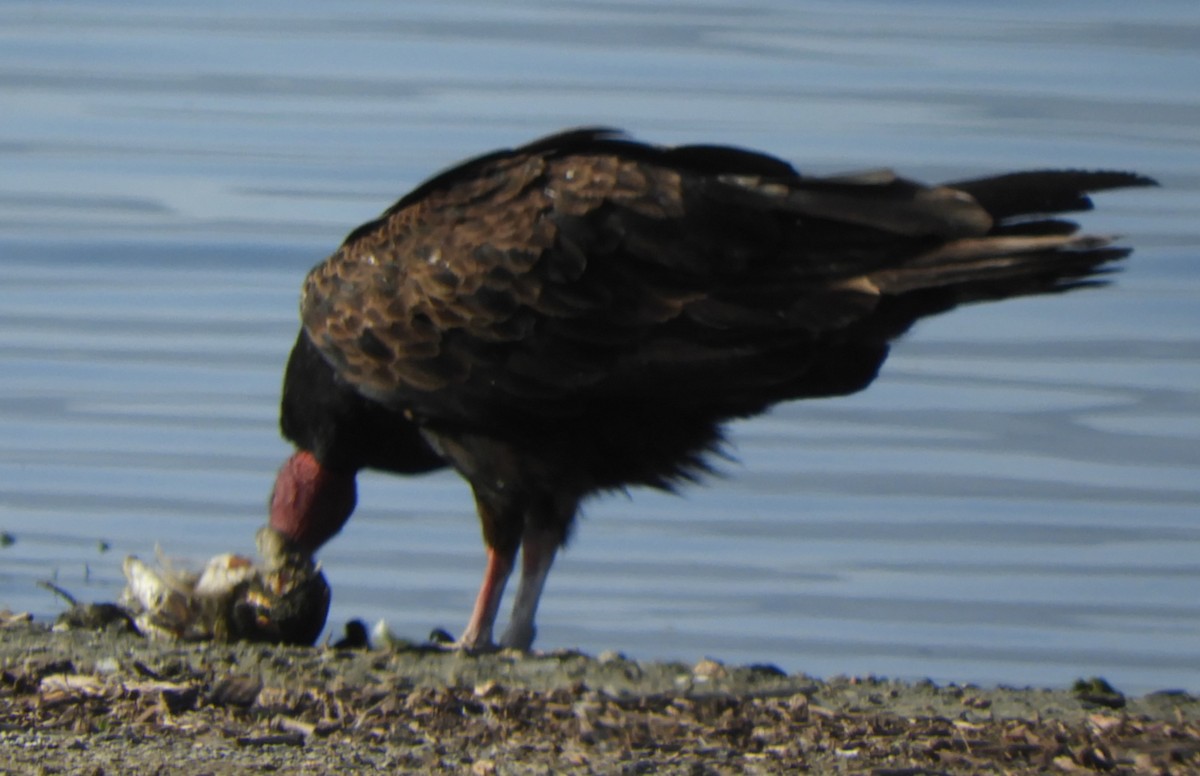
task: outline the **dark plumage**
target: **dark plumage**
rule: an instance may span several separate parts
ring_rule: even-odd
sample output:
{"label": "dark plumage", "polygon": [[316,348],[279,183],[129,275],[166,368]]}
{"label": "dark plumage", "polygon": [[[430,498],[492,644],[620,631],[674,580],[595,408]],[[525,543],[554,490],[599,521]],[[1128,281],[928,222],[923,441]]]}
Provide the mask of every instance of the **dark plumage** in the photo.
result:
{"label": "dark plumage", "polygon": [[282,432],[300,448],[280,471],[272,501],[271,524],[311,553],[340,529],[354,507],[354,473],[364,467],[409,474],[452,465],[472,484],[488,552],[488,567],[473,616],[458,643],[467,648],[489,648],[501,593],[519,549],[523,549],[521,584],[503,644],[527,649],[533,640],[535,607],[556,550],[566,540],[580,500],[597,491],[642,484],[664,489],[705,472],[705,455],[718,447],[722,422],[759,413],[781,400],[842,395],[862,390],[873,380],[893,340],[920,318],[968,302],[1071,289],[1126,253],[1052,215],[1092,207],[1085,192],[1153,183],[1145,177],[1123,172],[1029,172],[928,187],[882,172],[835,178],[804,177],[780,159],[729,147],[648,147],[609,130],[579,130],[475,159],[432,178],[350,235],[340,249],[310,273],[304,285],[300,333],[288,364],[282,402]]}

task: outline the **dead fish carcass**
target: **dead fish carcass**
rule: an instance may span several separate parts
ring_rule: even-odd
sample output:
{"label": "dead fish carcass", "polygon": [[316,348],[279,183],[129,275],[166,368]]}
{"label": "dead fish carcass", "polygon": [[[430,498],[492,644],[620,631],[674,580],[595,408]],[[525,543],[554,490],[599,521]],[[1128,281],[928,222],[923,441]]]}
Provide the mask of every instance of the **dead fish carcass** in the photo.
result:
{"label": "dead fish carcass", "polygon": [[132,555],[126,558],[122,567],[127,584],[120,602],[129,612],[137,631],[147,637],[166,640],[258,641],[291,644],[312,644],[320,634],[326,618],[330,599],[329,588],[320,569],[307,554],[293,552],[285,539],[272,529],[266,527],[258,534],[259,561],[229,552],[212,557],[199,573],[170,562],[160,553],[155,567]]}

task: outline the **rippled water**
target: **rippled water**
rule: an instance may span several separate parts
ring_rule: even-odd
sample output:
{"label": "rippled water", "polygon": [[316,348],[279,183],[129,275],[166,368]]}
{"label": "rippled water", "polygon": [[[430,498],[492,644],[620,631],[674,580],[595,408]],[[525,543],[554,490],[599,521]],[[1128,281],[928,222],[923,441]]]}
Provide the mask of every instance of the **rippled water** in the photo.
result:
{"label": "rippled water", "polygon": [[[0,479],[0,529],[17,540],[0,551],[0,605],[51,616],[61,603],[34,583],[49,576],[87,600],[114,598],[125,553],[203,558],[218,551],[250,550],[277,464],[287,452],[274,420],[281,369],[294,335],[298,282],[344,235],[433,171],[463,157],[574,124],[612,124],[660,142],[721,141],[765,148],[816,172],[889,164],[914,177],[953,177],[1025,166],[1126,167],[1161,178],[1164,189],[1106,194],[1090,228],[1124,234],[1139,250],[1109,288],[975,308],[924,323],[899,346],[871,390],[843,400],[785,405],[766,417],[735,425],[725,475],[678,498],[643,491],[593,502],[548,585],[539,644],[691,660],[705,654],[820,674],[869,673],[959,681],[1058,684],[1100,673],[1127,691],[1200,686],[1200,139],[1200,19],[1190,3],[930,3],[872,3],[213,3],[179,8],[152,3],[11,3],[0,6]],[[331,621],[385,617],[405,635],[462,625],[481,570],[481,543],[465,485],[449,474],[410,479],[364,476],[359,514],[322,556],[336,595]]]}

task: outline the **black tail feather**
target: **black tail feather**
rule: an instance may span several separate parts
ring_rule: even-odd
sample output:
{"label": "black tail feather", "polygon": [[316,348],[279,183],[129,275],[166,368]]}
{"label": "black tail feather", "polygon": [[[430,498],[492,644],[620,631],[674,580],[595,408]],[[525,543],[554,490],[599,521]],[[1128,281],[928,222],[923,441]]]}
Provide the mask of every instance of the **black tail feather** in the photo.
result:
{"label": "black tail feather", "polygon": [[1087,193],[1117,188],[1158,185],[1153,179],[1134,173],[1118,171],[1061,171],[1045,170],[1013,173],[985,178],[953,182],[944,185],[970,194],[998,223],[1013,217],[1042,215],[1090,210],[1093,204]]}

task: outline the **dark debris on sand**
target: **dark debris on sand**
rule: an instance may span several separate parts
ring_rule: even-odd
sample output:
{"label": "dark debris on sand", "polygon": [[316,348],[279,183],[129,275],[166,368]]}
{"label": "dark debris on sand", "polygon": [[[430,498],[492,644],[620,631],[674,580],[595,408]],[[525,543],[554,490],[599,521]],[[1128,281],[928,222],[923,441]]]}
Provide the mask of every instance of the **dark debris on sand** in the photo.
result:
{"label": "dark debris on sand", "polygon": [[164,774],[406,772],[489,774],[529,773],[710,774],[830,772],[876,774],[1059,773],[1167,774],[1200,772],[1200,701],[1183,693],[1158,693],[1115,708],[1080,700],[1068,690],[994,690],[870,679],[816,680],[763,667],[729,668],[707,659],[694,666],[635,662],[614,654],[592,659],[578,654],[473,656],[416,649],[385,652],[236,644],[162,644],[119,632],[53,632],[39,625],[9,619],[0,639],[0,773]]}

